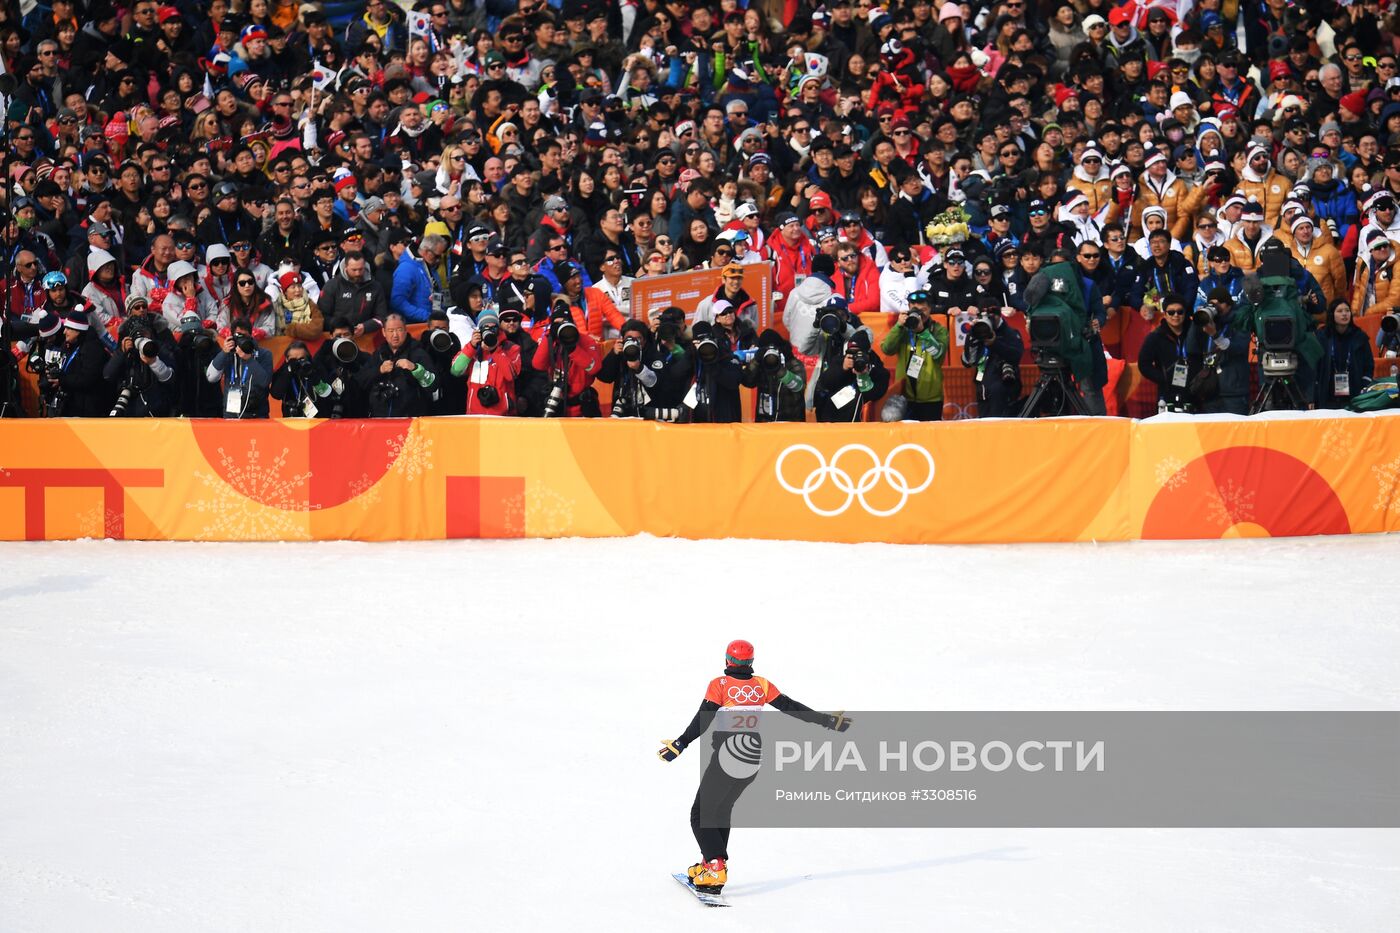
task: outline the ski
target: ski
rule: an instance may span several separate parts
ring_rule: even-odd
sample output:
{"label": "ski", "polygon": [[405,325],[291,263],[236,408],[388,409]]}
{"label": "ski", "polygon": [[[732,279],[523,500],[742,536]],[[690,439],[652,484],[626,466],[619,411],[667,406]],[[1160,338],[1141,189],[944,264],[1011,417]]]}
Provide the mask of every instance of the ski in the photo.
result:
{"label": "ski", "polygon": [[672,877],[691,892],[700,903],[708,907],[726,907],[730,906],[727,900],[721,895],[702,892],[697,890],[684,873],[673,873]]}

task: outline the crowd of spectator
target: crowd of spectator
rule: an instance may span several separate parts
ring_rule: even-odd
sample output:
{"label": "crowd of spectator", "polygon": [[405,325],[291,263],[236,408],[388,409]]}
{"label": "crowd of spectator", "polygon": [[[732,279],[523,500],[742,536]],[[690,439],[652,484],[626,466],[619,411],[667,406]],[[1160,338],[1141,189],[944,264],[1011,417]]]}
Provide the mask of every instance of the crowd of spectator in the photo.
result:
{"label": "crowd of spectator", "polygon": [[[382,0],[327,5],[260,0],[54,0],[31,7],[0,3],[5,126],[0,414],[17,415],[21,370],[36,374],[45,415],[267,417],[274,397],[284,416],[331,417],[476,413],[537,416],[621,415],[673,421],[942,418],[945,364],[970,371],[980,415],[1014,414],[1023,395],[1024,318],[1046,264],[1069,264],[1093,328],[1091,368],[1074,376],[1090,413],[1102,415],[1109,357],[1124,358],[1183,410],[1243,412],[1251,381],[1251,341],[1235,316],[1268,244],[1281,244],[1318,354],[1305,354],[1306,404],[1342,408],[1371,383],[1377,358],[1397,351],[1395,328],[1363,329],[1359,321],[1400,307],[1400,78],[1395,11],[1377,0],[1134,0],[947,0],[751,0],[426,0],[408,8]],[[690,269],[716,269],[719,283],[690,317],[675,307],[633,314],[635,281]],[[772,317],[742,285],[747,265],[771,263]],[[741,410],[739,387],[754,388],[752,410]]]}

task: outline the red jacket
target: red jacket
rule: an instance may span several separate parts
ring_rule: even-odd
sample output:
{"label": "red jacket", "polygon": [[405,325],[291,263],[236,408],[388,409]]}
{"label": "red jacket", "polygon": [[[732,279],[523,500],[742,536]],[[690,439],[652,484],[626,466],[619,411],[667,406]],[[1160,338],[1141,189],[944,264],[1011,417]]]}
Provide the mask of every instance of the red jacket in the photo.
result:
{"label": "red jacket", "polygon": [[[477,347],[469,342],[459,353],[459,358],[464,357],[471,363],[466,373],[467,391],[466,413],[480,415],[514,415],[516,398],[515,381],[521,370],[520,348],[509,341],[502,340],[495,349],[484,352],[478,357]],[[479,392],[485,386],[492,386],[498,397],[495,405],[484,405],[479,398]]]}
{"label": "red jacket", "polygon": [[[565,380],[568,396],[572,400],[590,386],[600,366],[602,355],[598,342],[580,327],[579,342],[569,355]],[[552,364],[552,339],[546,335],[540,340],[531,363],[535,369],[544,373],[553,387],[558,375]],[[568,407],[568,416],[573,417],[581,416],[581,406],[574,400]]]}
{"label": "red jacket", "polygon": [[36,277],[27,287],[16,277],[12,282],[7,296],[5,309],[12,317],[18,317],[31,312],[43,306],[47,299],[47,294],[42,287],[41,277]]}
{"label": "red jacket", "polygon": [[782,293],[781,306],[785,307],[787,299],[796,286],[796,275],[810,275],[815,248],[806,236],[801,237],[795,247],[790,247],[779,232],[769,237],[765,248],[768,258],[773,261],[773,281],[775,290]]}
{"label": "red jacket", "polygon": [[863,253],[859,253],[859,263],[854,282],[848,282],[843,272],[839,268],[832,278],[837,293],[847,298],[850,312],[858,314],[880,311],[879,271],[873,260]]}

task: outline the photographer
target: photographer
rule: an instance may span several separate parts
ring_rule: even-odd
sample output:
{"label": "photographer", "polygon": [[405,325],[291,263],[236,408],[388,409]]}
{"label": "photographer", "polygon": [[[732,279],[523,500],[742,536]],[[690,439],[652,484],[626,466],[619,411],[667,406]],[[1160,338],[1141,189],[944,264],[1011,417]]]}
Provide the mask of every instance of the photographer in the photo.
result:
{"label": "photographer", "polygon": [[601,363],[601,352],[598,342],[590,335],[581,331],[574,321],[572,311],[567,301],[560,299],[554,302],[547,330],[532,358],[532,367],[546,374],[549,389],[543,412],[544,417],[601,417],[597,393],[590,386]]}
{"label": "photographer", "polygon": [[[19,370],[11,344],[16,340],[33,340],[36,344],[41,333],[38,323],[11,317],[8,313],[0,310],[0,418],[20,417],[24,415],[19,388]],[[49,315],[56,332],[57,319]],[[41,316],[36,312],[35,317]]]}
{"label": "photographer", "polygon": [[888,388],[889,374],[880,359],[871,352],[870,334],[868,330],[859,330],[844,343],[840,365],[826,366],[818,379],[815,394],[816,419],[821,422],[857,422],[863,420],[863,412],[865,404],[883,397]]}
{"label": "photographer", "polygon": [[773,329],[767,329],[758,336],[757,351],[741,371],[741,385],[756,389],[755,422],[761,423],[779,421],[803,422],[806,417],[805,393],[806,373],[804,364],[794,353],[791,344]]}
{"label": "photographer", "polygon": [[1146,336],[1140,351],[1138,365],[1142,375],[1158,386],[1159,411],[1188,412],[1195,410],[1189,387],[1200,364],[1188,352],[1186,336],[1186,303],[1180,296],[1170,292],[1162,298],[1163,316],[1158,326]]}
{"label": "photographer", "polygon": [[322,379],[328,384],[330,391],[318,405],[330,419],[366,417],[367,403],[356,377],[365,364],[367,357],[360,350],[354,339],[353,329],[348,319],[340,316],[329,320],[330,336],[323,341],[313,357],[313,361]]}
{"label": "photographer", "polygon": [[222,412],[225,419],[256,419],[269,417],[268,392],[271,380],[272,358],[270,351],[259,347],[253,339],[251,322],[244,318],[233,320],[231,333],[223,339],[220,351],[209,364],[205,371],[205,377],[209,383],[222,383]]}
{"label": "photographer", "polygon": [[524,315],[520,298],[503,298],[498,314],[502,340],[516,347],[520,360],[520,371],[515,381],[516,399],[516,414],[533,418],[542,416],[550,388],[546,374],[534,368],[533,361],[538,344],[534,338],[524,326]]}
{"label": "photographer", "polygon": [[464,387],[464,413],[479,415],[516,415],[516,381],[521,371],[520,349],[502,336],[498,314],[486,309],[478,317],[477,325],[466,347],[462,348],[450,363],[451,381]]}
{"label": "photographer", "polygon": [[1233,311],[1235,296],[1225,287],[1217,287],[1208,294],[1206,303],[1195,310],[1187,339],[1188,355],[1196,365],[1196,376],[1190,387],[1198,411],[1203,414],[1226,413],[1244,415],[1248,413],[1250,383],[1248,334],[1241,336],[1233,325]]}
{"label": "photographer", "polygon": [[[110,410],[109,393],[102,377],[107,353],[88,323],[88,309],[81,303],[71,309],[69,316],[62,319],[62,343],[56,347],[58,356],[46,356],[46,365],[40,388],[45,398],[47,417],[105,417]],[[45,348],[54,348],[50,341]]]}
{"label": "photographer", "polygon": [[[449,329],[449,314],[446,310],[436,309],[430,312],[427,328],[419,338],[419,346],[429,358],[433,372],[444,375],[434,384],[429,413],[433,415],[457,415],[467,411],[467,385],[463,380],[446,377],[463,348],[461,339]],[[475,327],[468,325],[474,332]]]}
{"label": "photographer", "polygon": [[1016,415],[1021,392],[1020,363],[1024,353],[1024,342],[1019,331],[1004,321],[999,305],[988,301],[979,309],[980,317],[972,325],[966,337],[961,355],[961,363],[965,368],[975,369],[974,382],[978,418],[995,417],[1011,417]]}
{"label": "photographer", "polygon": [[1336,298],[1328,308],[1326,324],[1319,328],[1317,333],[1324,351],[1318,370],[1316,382],[1317,407],[1327,409],[1344,409],[1358,395],[1370,386],[1374,375],[1374,362],[1368,335],[1354,324],[1349,302],[1344,298]]}
{"label": "photographer", "polygon": [[692,325],[691,357],[694,369],[693,381],[681,404],[690,410],[689,422],[694,423],[735,423],[743,420],[739,389],[742,367],[738,358],[734,355],[722,333],[707,322],[699,321]]}
{"label": "photographer", "polygon": [[331,393],[330,387],[317,368],[305,343],[297,339],[288,345],[283,363],[273,374],[270,386],[270,395],[282,402],[282,416],[286,418],[329,418],[329,406],[324,407],[324,401]]}
{"label": "photographer", "polygon": [[[174,381],[176,358],[175,347],[166,330],[163,339],[158,337],[151,316],[147,314],[144,296],[131,296],[132,300],[142,302],[122,324],[118,333],[118,351],[108,358],[102,376],[116,392],[115,402],[109,414],[114,417],[166,417],[174,414],[175,392],[177,385]],[[163,324],[164,318],[155,318]]]}
{"label": "photographer", "polygon": [[691,362],[683,347],[678,346],[675,339],[677,333],[673,325],[666,325],[669,342],[654,336],[642,321],[630,320],[622,328],[621,337],[602,361],[597,379],[614,386],[611,416],[673,422],[680,421],[683,399],[690,384]]}
{"label": "photographer", "polygon": [[[187,417],[221,418],[221,394],[218,388],[210,384],[206,376],[207,369],[219,351],[219,343],[213,332],[204,328],[198,314],[191,312],[178,318],[173,338],[175,350],[175,375],[173,387],[175,409],[178,414]],[[162,312],[159,319],[166,321]]]}
{"label": "photographer", "polygon": [[[943,362],[949,346],[948,329],[929,315],[930,293],[921,289],[909,294],[909,309],[900,313],[894,326],[882,341],[880,349],[886,355],[897,355],[895,378],[903,381],[902,397],[907,403],[902,420],[925,421],[943,420]],[[968,277],[959,272],[960,281]]]}
{"label": "photographer", "polygon": [[369,417],[413,417],[429,414],[432,391],[438,379],[430,359],[408,333],[406,319],[397,312],[390,312],[384,318],[382,332],[386,342],[371,354],[355,378],[366,397]]}

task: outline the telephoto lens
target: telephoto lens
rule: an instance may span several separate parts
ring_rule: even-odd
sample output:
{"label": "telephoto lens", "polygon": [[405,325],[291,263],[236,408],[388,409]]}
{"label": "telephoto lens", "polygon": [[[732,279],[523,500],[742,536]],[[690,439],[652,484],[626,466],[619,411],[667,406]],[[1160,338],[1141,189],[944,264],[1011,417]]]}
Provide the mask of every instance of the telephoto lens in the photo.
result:
{"label": "telephoto lens", "polygon": [[989,320],[985,317],[980,317],[973,321],[968,331],[970,336],[974,339],[981,342],[990,342],[994,336],[994,330]]}
{"label": "telephoto lens", "polygon": [[759,358],[760,366],[767,372],[774,372],[782,368],[785,363],[784,357],[782,351],[775,347],[769,347],[765,348]]}
{"label": "telephoto lens", "polygon": [[142,336],[135,341],[135,348],[140,356],[147,360],[153,360],[157,355],[157,347],[154,340]]}
{"label": "telephoto lens", "polygon": [[335,340],[332,346],[332,353],[340,364],[349,364],[355,361],[359,355],[360,351],[358,346],[354,340],[348,337],[340,337]]}
{"label": "telephoto lens", "polygon": [[843,323],[841,315],[833,311],[823,311],[818,318],[818,326],[821,331],[828,336],[834,336],[840,333],[843,329]]}
{"label": "telephoto lens", "polygon": [[714,362],[718,355],[718,346],[715,340],[709,337],[705,337],[696,341],[695,345],[696,353],[701,361],[708,364]]}
{"label": "telephoto lens", "polygon": [[497,326],[488,324],[480,329],[482,345],[489,349],[493,349],[499,344],[499,329]]}
{"label": "telephoto lens", "polygon": [[570,318],[564,317],[556,317],[552,325],[553,336],[559,344],[568,349],[571,349],[578,344],[579,336],[578,328]]}
{"label": "telephoto lens", "polygon": [[429,332],[428,341],[429,345],[433,351],[440,354],[449,352],[452,348],[452,337],[449,331],[442,329],[435,329]]}
{"label": "telephoto lens", "polygon": [[1213,317],[1209,310],[1205,308],[1195,310],[1192,317],[1194,325],[1200,328],[1204,328],[1212,323]]}
{"label": "telephoto lens", "polygon": [[1393,312],[1387,314],[1381,319],[1380,324],[1381,330],[1388,334],[1394,334],[1400,330],[1400,316]]}
{"label": "telephoto lens", "polygon": [[642,351],[642,345],[640,340],[634,336],[629,336],[622,341],[621,355],[629,362],[636,362],[641,359]]}

